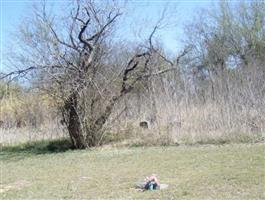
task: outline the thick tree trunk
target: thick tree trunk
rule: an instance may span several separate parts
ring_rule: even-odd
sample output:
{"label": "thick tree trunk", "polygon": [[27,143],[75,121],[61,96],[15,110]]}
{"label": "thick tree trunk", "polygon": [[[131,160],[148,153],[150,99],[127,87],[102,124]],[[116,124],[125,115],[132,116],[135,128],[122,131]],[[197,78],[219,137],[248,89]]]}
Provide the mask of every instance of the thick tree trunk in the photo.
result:
{"label": "thick tree trunk", "polygon": [[110,101],[108,105],[106,107],[103,113],[96,119],[94,123],[90,125],[89,129],[87,130],[86,141],[87,145],[90,147],[100,145],[101,139],[102,129],[108,119],[111,114],[112,110],[113,109],[115,104],[124,94],[122,94],[119,96],[113,97]]}
{"label": "thick tree trunk", "polygon": [[86,144],[84,139],[83,132],[81,125],[81,124],[77,110],[77,95],[78,94],[74,93],[66,100],[64,107],[63,115],[66,122],[68,131],[73,145],[75,149],[81,149],[86,148],[87,145]]}
{"label": "thick tree trunk", "polygon": [[80,114],[77,107],[78,102],[77,98],[78,98],[77,94],[73,93],[64,103],[63,116],[65,122],[73,145],[75,149],[81,149],[85,148],[92,147],[99,145],[101,136],[101,132],[103,127],[110,115],[115,103],[122,96],[114,97],[110,100],[108,107],[107,105],[104,111],[93,123],[89,124],[82,124],[82,122],[80,119]]}

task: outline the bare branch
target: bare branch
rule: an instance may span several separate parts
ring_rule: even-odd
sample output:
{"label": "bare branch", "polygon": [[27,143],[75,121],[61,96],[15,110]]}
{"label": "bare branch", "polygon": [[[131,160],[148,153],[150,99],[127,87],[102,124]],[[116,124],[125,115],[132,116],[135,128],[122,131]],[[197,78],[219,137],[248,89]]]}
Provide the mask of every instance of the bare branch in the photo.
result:
{"label": "bare branch", "polygon": [[88,17],[88,18],[82,27],[79,33],[78,37],[80,41],[81,42],[83,43],[85,48],[87,47],[89,48],[89,52],[92,52],[93,51],[93,47],[92,46],[87,40],[83,38],[83,35],[87,27],[90,22],[91,18],[89,12],[87,13]]}
{"label": "bare branch", "polygon": [[98,32],[89,38],[88,37],[87,41],[91,41],[94,40],[94,43],[98,43],[96,42],[98,41],[100,37],[109,25],[113,23],[117,17],[118,17],[122,14],[120,13],[116,13],[115,16],[110,19]]}
{"label": "bare branch", "polygon": [[13,71],[7,74],[3,74],[2,72],[3,76],[0,77],[0,80],[7,79],[5,78],[12,77],[14,74],[15,76],[15,78],[27,75],[30,72],[34,70],[48,68],[61,68],[61,66],[57,65],[48,65],[44,66],[32,66],[25,69],[24,69]]}
{"label": "bare branch", "polygon": [[60,44],[72,49],[77,50],[76,46],[73,46],[67,43],[61,39],[60,38],[54,29],[52,25],[52,21],[50,19],[49,20],[47,15],[46,12],[46,5],[44,2],[42,10],[42,14],[36,13],[36,16],[40,18],[48,27],[51,31],[53,35],[57,41],[59,44],[60,42]]}
{"label": "bare branch", "polygon": [[150,35],[148,41],[149,39],[149,44],[151,49],[153,49],[152,39],[154,35],[158,28],[158,25],[156,25]]}
{"label": "bare branch", "polygon": [[14,75],[17,77],[21,75],[27,74],[28,73],[33,70],[37,69],[37,67],[31,67],[21,70],[14,71],[7,74],[4,74],[4,75],[0,77],[0,80],[10,77],[12,77]]}
{"label": "bare branch", "polygon": [[77,46],[74,40],[73,34],[73,30],[75,26],[76,22],[77,19],[78,21],[79,10],[80,12],[80,5],[78,1],[77,6],[77,8],[75,14],[75,15],[74,17],[71,11],[72,21],[70,28],[70,32],[69,34],[70,40],[73,46],[77,49]]}
{"label": "bare branch", "polygon": [[[141,54],[136,54],[128,63],[123,74],[122,85],[121,93],[127,92],[128,88],[126,88],[126,81],[127,83],[129,73],[132,71],[138,66],[139,62],[140,61],[135,61],[136,58],[140,58],[148,55],[149,57],[150,55],[150,53],[149,52],[145,52]],[[133,66],[131,66],[134,61],[135,63],[134,62]]]}
{"label": "bare branch", "polygon": [[176,63],[178,65],[180,61],[180,59],[186,55],[186,54],[190,52],[191,48],[191,46],[189,46],[185,48],[181,54],[177,56]]}
{"label": "bare branch", "polygon": [[77,48],[76,47],[69,44],[61,40],[58,36],[56,32],[53,28],[49,22],[48,25],[51,30],[57,41],[58,42],[63,45],[72,49],[77,50]]}

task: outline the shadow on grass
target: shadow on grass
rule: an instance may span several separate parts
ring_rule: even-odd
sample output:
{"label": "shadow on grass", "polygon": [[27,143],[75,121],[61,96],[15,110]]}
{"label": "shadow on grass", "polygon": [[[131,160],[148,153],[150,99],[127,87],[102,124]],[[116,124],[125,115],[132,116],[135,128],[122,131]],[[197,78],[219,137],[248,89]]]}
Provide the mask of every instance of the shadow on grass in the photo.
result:
{"label": "shadow on grass", "polygon": [[22,159],[26,157],[28,157],[32,155],[47,154],[57,153],[64,152],[68,150],[72,150],[73,148],[72,144],[71,144],[70,140],[66,139],[60,139],[56,140],[50,140],[42,141],[30,142],[14,146],[5,146],[1,147],[0,158],[0,159],[4,160],[8,160],[13,158]]}

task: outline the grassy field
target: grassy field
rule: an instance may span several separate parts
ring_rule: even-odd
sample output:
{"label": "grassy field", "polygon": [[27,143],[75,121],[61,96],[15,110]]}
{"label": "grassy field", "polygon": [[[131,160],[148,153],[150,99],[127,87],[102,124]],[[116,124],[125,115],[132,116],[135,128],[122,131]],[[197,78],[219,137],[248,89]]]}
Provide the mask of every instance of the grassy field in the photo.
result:
{"label": "grassy field", "polygon": [[[209,145],[169,147],[106,148],[76,151],[68,150],[67,143],[58,149],[58,144],[40,143],[31,145],[11,147],[3,147],[0,155],[1,163],[1,174],[0,191],[1,199],[265,199],[265,144],[231,144],[219,146]],[[167,190],[139,192],[134,187],[134,183],[153,173],[157,173],[161,181],[170,185]]]}

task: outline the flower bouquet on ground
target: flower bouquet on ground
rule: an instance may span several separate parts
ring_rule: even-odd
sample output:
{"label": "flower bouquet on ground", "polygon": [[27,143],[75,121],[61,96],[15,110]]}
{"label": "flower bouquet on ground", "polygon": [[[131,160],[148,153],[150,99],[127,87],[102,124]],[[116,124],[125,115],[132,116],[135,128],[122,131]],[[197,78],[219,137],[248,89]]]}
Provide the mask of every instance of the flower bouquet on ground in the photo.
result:
{"label": "flower bouquet on ground", "polygon": [[167,188],[169,186],[166,184],[160,184],[160,182],[156,175],[154,174],[150,176],[145,178],[144,181],[143,181],[136,183],[136,188],[142,190],[142,191],[149,190],[158,190]]}

